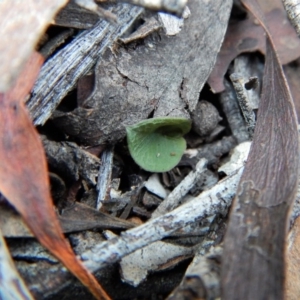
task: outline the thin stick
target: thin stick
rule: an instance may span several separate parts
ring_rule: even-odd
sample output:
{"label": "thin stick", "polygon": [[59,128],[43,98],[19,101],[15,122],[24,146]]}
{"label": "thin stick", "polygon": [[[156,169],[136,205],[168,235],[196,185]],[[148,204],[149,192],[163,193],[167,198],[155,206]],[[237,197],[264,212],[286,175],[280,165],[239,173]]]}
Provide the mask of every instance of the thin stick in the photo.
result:
{"label": "thin stick", "polygon": [[235,73],[234,73],[229,76],[236,92],[237,98],[244,117],[245,121],[247,125],[250,138],[252,138],[254,133],[255,125],[256,121],[255,119],[255,115],[253,110],[249,103],[248,97],[244,85],[244,80],[239,74]]}
{"label": "thin stick", "polygon": [[185,195],[192,189],[199,180],[203,174],[204,171],[206,170],[207,160],[203,158],[197,163],[195,170],[190,172],[177,186],[157,208],[152,214],[152,219],[153,219],[168,212],[169,212],[175,208],[180,205],[180,202]]}
{"label": "thin stick", "polygon": [[197,198],[183,205],[169,213],[148,222],[136,228],[127,231],[121,234],[121,236],[102,243],[96,246],[90,250],[84,253],[81,257],[84,261],[85,266],[93,272],[121,259],[122,257],[155,241],[160,240],[178,229],[200,221],[208,216],[216,214],[226,214],[228,209],[235,194],[236,189],[243,170],[241,167],[237,172],[227,177],[214,186],[213,188],[200,194]]}

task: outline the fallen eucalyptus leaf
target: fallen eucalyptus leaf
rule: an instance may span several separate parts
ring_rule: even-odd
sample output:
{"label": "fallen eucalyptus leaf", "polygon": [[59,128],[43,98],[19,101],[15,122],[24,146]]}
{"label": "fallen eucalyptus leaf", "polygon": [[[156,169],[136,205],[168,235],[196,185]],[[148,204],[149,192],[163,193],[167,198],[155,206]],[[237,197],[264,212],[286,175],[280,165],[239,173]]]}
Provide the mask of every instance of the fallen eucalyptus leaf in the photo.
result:
{"label": "fallen eucalyptus leaf", "polygon": [[285,246],[290,209],[296,196],[299,170],[299,149],[296,114],[292,98],[269,30],[260,9],[255,0],[242,0],[243,4],[254,14],[267,33],[267,51],[262,91],[254,137],[243,175],[242,175],[231,211],[229,222],[224,242],[224,252],[222,260],[222,300],[237,299],[284,299],[285,268],[284,261]]}
{"label": "fallen eucalyptus leaf", "polygon": [[183,118],[160,117],[142,121],[126,128],[127,134],[127,140],[130,153],[135,162],[144,169],[151,172],[165,172],[170,170],[178,164],[186,148],[186,142],[182,136],[190,131],[191,127],[191,121]]}
{"label": "fallen eucalyptus leaf", "polygon": [[14,86],[7,93],[0,93],[0,181],[0,189],[2,194],[16,209],[22,216],[26,224],[41,244],[45,247],[65,265],[90,291],[97,299],[110,299],[94,277],[83,265],[80,260],[76,257],[69,244],[64,237],[54,210],[50,192],[48,175],[45,156],[40,138],[31,121],[24,104],[24,99],[29,92],[37,76],[43,60],[40,54],[34,52],[19,76]]}

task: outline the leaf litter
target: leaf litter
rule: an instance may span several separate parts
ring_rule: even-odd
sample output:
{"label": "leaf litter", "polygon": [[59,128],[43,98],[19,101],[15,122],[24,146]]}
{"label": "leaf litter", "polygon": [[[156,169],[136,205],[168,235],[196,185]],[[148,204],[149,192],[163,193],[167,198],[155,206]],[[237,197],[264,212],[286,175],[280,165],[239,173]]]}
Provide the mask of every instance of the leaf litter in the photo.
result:
{"label": "leaf litter", "polygon": [[97,298],[109,299],[106,294],[91,273],[87,271],[76,257],[67,241],[64,238],[54,211],[50,193],[45,156],[39,136],[31,122],[28,114],[24,105],[24,99],[30,90],[38,73],[43,60],[42,56],[38,53],[34,53],[28,62],[18,79],[13,88],[6,93],[0,95],[1,107],[0,130],[1,134],[0,153],[1,164],[0,167],[0,176],[1,180],[0,187],[1,192],[23,217],[25,221],[30,229],[43,245],[47,248],[66,265],[68,269],[74,273],[91,291]]}
{"label": "leaf litter", "polygon": [[[242,53],[249,52],[259,51],[264,54],[266,53],[266,45],[264,31],[262,27],[258,25],[256,20],[252,15],[248,15],[244,20],[240,20],[229,24],[227,32],[215,66],[208,79],[208,83],[214,93],[221,93],[224,89],[223,78],[225,75],[229,66],[233,59]],[[275,0],[265,6],[265,17],[270,27],[270,31],[273,37],[274,43],[281,62],[282,64],[286,64],[298,58],[300,54],[300,41],[294,29],[288,20],[283,6],[279,0]]]}
{"label": "leaf litter", "polygon": [[[256,126],[252,144],[247,161],[237,192],[230,215],[228,227],[224,241],[224,249],[222,271],[222,299],[252,299],[283,298],[284,292],[284,252],[290,211],[296,195],[298,182],[299,142],[296,113],[291,95],[277,54],[268,23],[264,18],[256,1],[244,0],[245,5],[255,16],[263,26],[267,34],[267,52],[266,56],[264,78]],[[243,260],[248,263],[240,265]]]}
{"label": "leaf litter", "polygon": [[[227,162],[230,150],[242,142],[250,139],[231,83],[224,78],[223,92],[214,96],[205,84],[212,67],[222,40],[222,35],[215,35],[210,42],[218,41],[207,57],[207,66],[193,68],[197,74],[205,70],[204,75],[192,78],[189,71],[194,56],[204,55],[210,47],[201,52],[197,43],[191,43],[188,54],[182,44],[182,34],[188,32],[189,39],[193,41],[191,21],[199,28],[199,18],[193,19],[198,8],[192,0],[188,5],[192,14],[182,21],[184,26],[176,36],[165,38],[165,29],[159,26],[159,19],[155,13],[132,11],[131,20],[119,14],[126,13],[121,4],[115,14],[127,24],[135,24],[135,17],[143,24],[143,34],[136,31],[132,37],[128,33],[108,49],[106,45],[100,54],[95,73],[91,69],[86,81],[79,79],[78,90],[65,97],[80,76],[90,68],[83,59],[79,62],[81,71],[74,70],[72,58],[68,63],[68,76],[73,79],[65,84],[63,80],[49,77],[47,82],[48,94],[54,96],[51,105],[31,102],[41,96],[34,92],[28,103],[30,109],[35,106],[34,119],[41,117],[41,125],[51,116],[45,126],[39,127],[47,151],[53,192],[60,189],[53,196],[57,210],[56,215],[52,206],[47,208],[47,218],[57,217],[74,250],[89,271],[95,272],[109,294],[115,299],[146,297],[145,291],[152,291],[154,295],[166,297],[180,283],[173,276],[184,277],[184,270],[179,267],[189,265],[188,257],[196,256],[179,287],[169,298],[175,299],[192,288],[201,297],[208,295],[220,296],[220,270],[222,269],[224,297],[228,297],[225,282],[231,289],[236,279],[228,280],[241,265],[232,263],[231,269],[220,263],[222,248],[221,242],[225,233],[227,212],[235,195],[245,160],[244,152]],[[125,141],[125,126],[154,116],[167,115],[178,117],[178,113],[192,119],[193,129],[186,137],[188,148],[177,167],[160,175],[143,171],[131,160]],[[280,116],[289,115],[285,123],[278,122],[276,107],[270,105],[267,111],[261,99],[256,128],[264,137],[272,155],[264,151],[257,155],[250,154],[249,159],[252,163],[251,172],[247,163],[242,182],[249,172],[257,174],[252,180],[258,187],[265,182],[262,175],[273,167],[276,171],[269,173],[271,178],[279,183],[273,189],[280,196],[289,192],[291,203],[295,191],[297,163],[293,160],[297,155],[296,142],[298,138],[291,106],[285,109],[286,102],[280,102]],[[25,237],[30,235],[13,212],[8,213],[6,207],[0,213],[15,222],[6,234],[18,269],[36,298],[69,296],[74,298],[74,287],[84,292],[48,254],[38,256],[38,247],[32,244],[21,259],[22,248],[17,240],[10,242],[9,236]],[[260,228],[269,236],[277,225],[276,252],[269,254],[279,257],[278,278],[283,277],[283,258],[288,205],[279,199],[276,207],[268,205],[262,208],[264,201],[257,200],[252,213],[260,215],[277,213],[276,217],[270,218],[270,227],[253,225],[258,218],[246,217],[249,228],[250,253],[259,249]],[[276,19],[285,20],[276,2],[274,11],[266,4],[264,12],[272,30],[276,30],[275,44],[284,62],[293,61],[298,58],[297,46],[298,40],[292,34],[291,27],[284,20],[283,33],[271,22]],[[246,64],[238,68],[230,68],[230,72],[243,73],[242,82],[247,83],[252,75],[258,77],[264,62],[257,53],[249,57],[249,51],[264,51],[264,36],[253,35],[254,47],[250,48],[246,38],[231,33],[234,48],[242,38],[244,58],[238,57],[234,62],[248,61],[259,66],[252,69]],[[59,54],[70,50],[68,41],[44,66],[64,72],[65,64],[57,64],[64,57]],[[72,55],[78,51],[83,58],[93,46],[93,39],[86,39],[87,44],[78,50],[74,47],[76,40],[93,33],[93,27],[78,36],[74,36]],[[252,29],[257,35],[263,32],[251,16],[236,18],[246,31]],[[221,10],[209,8],[216,14],[222,14],[222,34],[224,35],[231,4],[229,0]],[[241,52],[233,52],[231,59],[218,57],[224,67],[216,79],[221,83],[231,61]],[[104,187],[96,186],[97,169],[104,170],[107,162],[109,173]],[[288,64],[291,87],[296,86],[295,75],[298,63]],[[34,181],[49,199],[49,192],[45,192],[46,172],[44,168],[44,175]],[[281,88],[286,89],[280,69],[273,60],[273,67],[279,77],[275,81]],[[278,293],[283,294],[282,282],[269,275],[276,272],[266,271],[268,280],[276,282]],[[146,192],[144,185],[150,176],[155,176],[157,183]],[[290,51],[282,47],[285,42],[281,35],[293,36]],[[222,256],[228,257],[228,239],[233,220],[231,216],[225,242],[225,251]],[[113,153],[109,162],[99,160],[100,151]],[[284,133],[280,137],[287,140],[282,143],[276,134],[290,125],[292,134]],[[291,166],[288,170],[276,167],[282,158]],[[243,279],[237,290],[242,293],[250,292]],[[157,197],[156,185],[162,188],[170,195]],[[251,189],[245,197],[257,199],[257,194],[264,194]],[[162,62],[151,69],[147,63],[147,57],[153,57],[152,62]],[[122,274],[116,275],[116,260],[121,260]],[[54,82],[59,82],[60,90],[65,85],[65,91],[56,93]],[[238,257],[239,243],[229,253]],[[211,44],[204,37],[199,45],[204,47]],[[147,27],[147,19],[154,20],[155,28]],[[144,92],[142,103],[138,101],[139,88]],[[157,207],[169,207],[157,215]],[[243,270],[252,266],[249,258],[250,264],[243,262]],[[125,230],[133,226],[128,220],[138,224],[137,228]],[[263,80],[263,87],[271,76],[271,72]],[[136,287],[120,283],[122,278]],[[110,226],[115,233],[102,232]],[[159,276],[164,279],[165,286],[159,285]],[[234,7],[233,11],[245,14],[240,8]],[[55,220],[47,230],[59,225]],[[172,62],[165,70],[163,61]],[[163,60],[157,54],[168,53]],[[295,207],[293,220],[299,215]],[[168,85],[179,74],[181,78]],[[244,242],[243,236],[233,242]],[[264,120],[260,121],[264,112],[268,113]],[[285,207],[279,213],[277,207],[281,205]],[[254,134],[253,151],[257,142]],[[267,55],[266,67],[271,60]],[[103,200],[98,198],[102,189]],[[46,77],[39,78],[40,85]],[[29,162],[30,155],[22,161]],[[50,153],[49,144],[55,150]],[[86,145],[94,146],[90,151]],[[109,240],[104,242],[102,234]],[[199,113],[193,110],[199,106]],[[94,209],[101,206],[101,212]],[[250,285],[255,281],[251,276]],[[283,176],[286,181],[278,181]],[[92,55],[95,64],[95,51]],[[33,262],[30,266],[25,260]],[[245,194],[238,193],[238,198]]]}

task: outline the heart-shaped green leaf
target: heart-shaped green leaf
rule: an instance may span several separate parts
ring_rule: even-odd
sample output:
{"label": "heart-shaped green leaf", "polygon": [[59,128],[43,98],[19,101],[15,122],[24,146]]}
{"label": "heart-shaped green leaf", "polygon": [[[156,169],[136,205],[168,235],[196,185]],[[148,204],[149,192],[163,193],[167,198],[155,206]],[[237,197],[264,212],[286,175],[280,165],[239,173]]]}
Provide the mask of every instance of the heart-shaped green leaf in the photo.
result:
{"label": "heart-shaped green leaf", "polygon": [[130,153],[135,162],[144,169],[153,172],[165,172],[170,170],[178,164],[186,147],[186,142],[182,136],[191,130],[191,121],[185,118],[165,117],[159,117],[157,118],[148,119],[126,128],[127,134],[127,140]]}

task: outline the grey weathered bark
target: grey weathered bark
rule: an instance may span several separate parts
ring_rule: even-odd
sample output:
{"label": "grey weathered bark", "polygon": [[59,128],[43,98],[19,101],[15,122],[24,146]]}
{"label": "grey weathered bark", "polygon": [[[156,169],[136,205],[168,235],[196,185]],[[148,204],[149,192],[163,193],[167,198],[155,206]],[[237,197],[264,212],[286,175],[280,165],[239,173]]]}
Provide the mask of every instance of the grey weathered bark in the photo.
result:
{"label": "grey weathered bark", "polygon": [[282,0],[283,3],[286,11],[290,20],[292,24],[296,30],[299,36],[300,36],[300,1],[298,0]]}
{"label": "grey weathered bark", "polygon": [[156,32],[144,39],[142,44],[138,43],[125,46],[119,46],[116,51],[107,50],[98,62],[95,70],[96,76],[95,88],[92,95],[85,101],[83,105],[67,113],[55,114],[55,124],[61,128],[64,132],[86,144],[100,144],[106,142],[114,143],[125,137],[125,126],[131,125],[147,118],[151,112],[155,110],[154,116],[184,116],[189,118],[189,112],[194,110],[199,99],[199,94],[212,68],[224,37],[232,2],[231,0],[219,1],[207,2],[190,1],[189,6],[193,13],[184,22],[184,26],[178,35],[170,37],[161,31]]}
{"label": "grey weathered bark", "polygon": [[40,125],[45,123],[62,99],[75,85],[79,77],[88,72],[95,62],[104,51],[108,47],[130,27],[132,23],[144,10],[138,7],[133,7],[127,4],[119,4],[114,7],[113,11],[118,16],[119,24],[110,24],[103,20],[99,21],[95,27],[89,30],[83,32],[63,49],[46,62],[42,68],[38,79],[32,92],[32,97],[28,100],[27,105],[29,109],[35,125]]}

